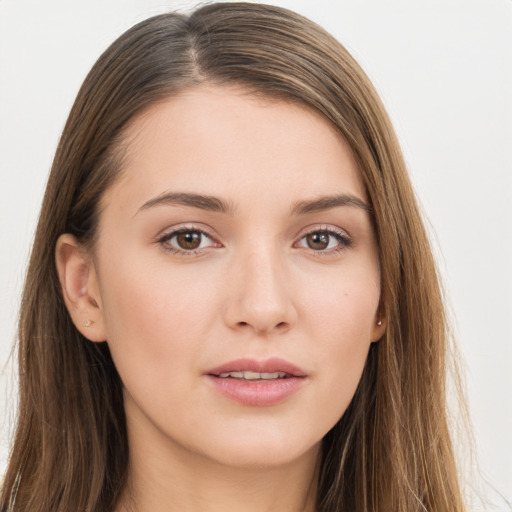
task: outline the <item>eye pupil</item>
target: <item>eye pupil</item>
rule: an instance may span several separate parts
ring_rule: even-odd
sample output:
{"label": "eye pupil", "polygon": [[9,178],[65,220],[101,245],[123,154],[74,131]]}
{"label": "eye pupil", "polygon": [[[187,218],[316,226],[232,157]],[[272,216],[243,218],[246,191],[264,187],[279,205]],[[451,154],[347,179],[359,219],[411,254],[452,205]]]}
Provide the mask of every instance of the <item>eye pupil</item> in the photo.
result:
{"label": "eye pupil", "polygon": [[191,250],[196,249],[200,246],[201,242],[201,233],[197,232],[182,232],[177,235],[177,242],[181,249],[186,249]]}
{"label": "eye pupil", "polygon": [[314,250],[322,250],[327,248],[329,244],[329,234],[321,232],[317,232],[308,234],[306,238],[308,247]]}

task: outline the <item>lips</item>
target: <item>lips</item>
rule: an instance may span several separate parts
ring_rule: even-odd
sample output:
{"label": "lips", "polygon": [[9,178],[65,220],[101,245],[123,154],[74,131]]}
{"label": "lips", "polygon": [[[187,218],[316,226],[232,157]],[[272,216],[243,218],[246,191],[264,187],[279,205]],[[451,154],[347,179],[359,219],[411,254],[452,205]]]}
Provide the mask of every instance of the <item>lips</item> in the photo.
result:
{"label": "lips", "polygon": [[252,359],[238,359],[212,369],[207,372],[210,375],[217,376],[228,373],[235,372],[273,373],[283,373],[289,376],[300,377],[305,377],[307,374],[302,369],[283,359],[277,358],[271,358],[263,361],[259,361]]}
{"label": "lips", "polygon": [[300,368],[285,360],[278,358],[273,358],[263,361],[259,361],[251,359],[238,359],[209,370],[206,374],[207,379],[211,383],[215,390],[219,392],[225,397],[247,406],[269,406],[279,404],[300,390],[306,380],[307,374]]}

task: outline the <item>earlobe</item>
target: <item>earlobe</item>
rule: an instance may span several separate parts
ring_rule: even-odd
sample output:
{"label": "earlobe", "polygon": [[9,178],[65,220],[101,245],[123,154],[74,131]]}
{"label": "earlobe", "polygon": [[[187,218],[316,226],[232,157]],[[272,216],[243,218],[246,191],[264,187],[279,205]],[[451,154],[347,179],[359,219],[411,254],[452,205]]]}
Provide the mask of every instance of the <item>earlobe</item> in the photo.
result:
{"label": "earlobe", "polygon": [[95,342],[101,342],[106,340],[101,301],[95,268],[90,256],[73,235],[63,233],[57,241],[55,255],[57,269],[63,297],[65,303],[71,318],[77,329],[88,339]]}
{"label": "earlobe", "polygon": [[384,334],[386,329],[386,320],[384,316],[378,315],[375,320],[374,327],[373,325],[371,336],[371,342],[375,342],[380,340]]}

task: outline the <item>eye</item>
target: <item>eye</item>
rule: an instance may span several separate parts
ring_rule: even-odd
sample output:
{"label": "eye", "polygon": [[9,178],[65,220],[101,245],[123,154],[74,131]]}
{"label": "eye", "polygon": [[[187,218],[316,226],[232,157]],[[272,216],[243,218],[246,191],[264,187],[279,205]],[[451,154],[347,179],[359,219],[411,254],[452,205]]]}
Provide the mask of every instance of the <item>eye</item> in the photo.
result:
{"label": "eye", "polygon": [[336,252],[350,246],[352,242],[349,237],[336,231],[324,229],[320,229],[308,233],[301,238],[296,245],[298,247],[302,247],[310,249],[317,252]]}
{"label": "eye", "polygon": [[178,253],[193,253],[196,251],[210,247],[221,246],[211,238],[208,234],[201,230],[190,228],[183,228],[166,234],[157,241],[167,250]]}

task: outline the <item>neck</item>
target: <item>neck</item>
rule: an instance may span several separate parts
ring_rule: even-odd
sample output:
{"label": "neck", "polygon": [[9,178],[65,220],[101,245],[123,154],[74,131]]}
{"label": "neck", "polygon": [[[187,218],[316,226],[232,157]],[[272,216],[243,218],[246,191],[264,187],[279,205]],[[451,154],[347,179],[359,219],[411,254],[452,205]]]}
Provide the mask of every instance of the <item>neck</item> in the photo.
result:
{"label": "neck", "polygon": [[128,483],[116,512],[216,512],[228,510],[244,510],[244,512],[268,512],[278,510],[282,512],[314,512],[316,508],[318,446],[313,447],[298,460],[276,467],[238,467],[226,466],[175,446],[170,450],[156,453],[131,445]]}

